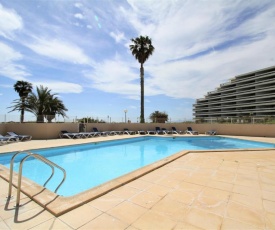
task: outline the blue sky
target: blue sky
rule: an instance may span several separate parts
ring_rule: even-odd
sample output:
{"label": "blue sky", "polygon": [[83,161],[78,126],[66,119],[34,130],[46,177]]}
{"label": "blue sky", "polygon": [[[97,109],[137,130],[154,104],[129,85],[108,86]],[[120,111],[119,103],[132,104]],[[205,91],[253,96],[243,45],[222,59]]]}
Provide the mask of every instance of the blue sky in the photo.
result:
{"label": "blue sky", "polygon": [[135,123],[140,114],[140,100],[139,65],[129,50],[130,40],[143,34],[150,37],[156,50],[145,64],[145,117],[148,118],[151,113],[157,110],[167,112],[172,121],[192,120],[192,109],[195,101],[236,75],[275,65],[275,4],[274,0],[251,0],[247,1],[215,0],[93,0],[49,0],[0,0],[0,117],[6,114],[19,120],[19,112],[8,113],[12,101],[18,98],[18,94],[12,89],[16,80],[24,80],[32,83],[35,87],[41,85],[46,86],[59,95],[68,109],[67,115],[72,118],[89,117],[105,119],[109,116],[114,121],[124,121],[124,109],[128,109],[127,117]]}

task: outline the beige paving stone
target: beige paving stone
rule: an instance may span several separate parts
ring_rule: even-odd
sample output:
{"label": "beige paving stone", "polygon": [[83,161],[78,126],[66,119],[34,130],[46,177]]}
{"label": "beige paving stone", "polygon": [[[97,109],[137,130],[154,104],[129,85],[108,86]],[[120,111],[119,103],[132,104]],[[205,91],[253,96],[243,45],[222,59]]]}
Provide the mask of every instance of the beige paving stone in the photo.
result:
{"label": "beige paving stone", "polygon": [[239,163],[235,161],[231,161],[225,160],[221,163],[220,167],[228,167],[233,169],[237,169],[239,165]]}
{"label": "beige paving stone", "polygon": [[210,158],[208,159],[203,162],[202,163],[200,166],[201,169],[208,169],[212,170],[215,169],[215,170],[219,168],[222,162],[220,159],[216,159]]}
{"label": "beige paving stone", "polygon": [[117,196],[122,198],[127,199],[141,192],[139,191],[141,190],[131,187],[127,186],[123,186],[121,187],[116,189],[110,192],[109,194]]}
{"label": "beige paving stone", "polygon": [[263,191],[262,192],[263,199],[271,201],[274,201],[275,203],[275,192]]}
{"label": "beige paving stone", "polygon": [[210,181],[208,184],[207,182],[207,187],[209,187],[222,190],[230,192],[233,190],[233,184],[220,181],[217,181],[214,180]]}
{"label": "beige paving stone", "polygon": [[230,196],[230,201],[242,204],[246,206],[250,207],[256,211],[260,212],[261,211],[263,210],[263,206],[261,197],[257,197],[253,195],[247,195],[235,193],[232,193],[231,198]]}
{"label": "beige paving stone", "polygon": [[260,172],[260,180],[264,183],[268,184],[275,185],[275,175],[274,173]]}
{"label": "beige paving stone", "polygon": [[180,189],[186,191],[191,192],[195,194],[199,194],[204,187],[204,186],[196,184],[191,183],[184,181],[180,183],[179,182],[178,189]]}
{"label": "beige paving stone", "polygon": [[237,175],[235,182],[235,184],[246,186],[254,189],[258,189],[260,186],[260,184],[258,180],[256,179],[258,178],[249,178],[245,177],[242,175]]}
{"label": "beige paving stone", "polygon": [[106,195],[99,197],[99,198],[92,201],[86,204],[101,210],[100,211],[104,212],[114,207],[120,203],[124,201],[124,199],[118,197],[110,194],[106,194]]}
{"label": "beige paving stone", "polygon": [[60,216],[59,219],[66,223],[73,228],[76,229],[82,226],[95,218],[101,214],[103,213],[97,209],[92,207],[93,206],[86,205],[84,205]]}
{"label": "beige paving stone", "polygon": [[8,183],[1,178],[0,179],[0,189],[1,187],[0,193],[0,197],[2,195],[7,196],[8,192],[8,187],[9,189]]}
{"label": "beige paving stone", "polygon": [[256,165],[253,167],[243,167],[241,163],[238,168],[237,174],[238,172],[238,174],[255,176],[257,177],[258,175],[258,169]]}
{"label": "beige paving stone", "polygon": [[251,187],[235,184],[233,188],[233,192],[236,193],[250,196],[254,196],[260,198],[261,198],[262,192],[260,188],[260,187],[255,188],[251,189]]}
{"label": "beige paving stone", "polygon": [[275,172],[275,167],[271,165],[264,165],[266,166],[258,167],[258,171],[263,172],[270,173],[274,174]]}
{"label": "beige paving stone", "polygon": [[125,230],[140,230],[132,226],[128,226]]}
{"label": "beige paving stone", "polygon": [[128,224],[130,224],[136,220],[141,216],[147,211],[147,209],[133,203],[126,201],[122,203],[121,203],[115,207],[109,210],[107,213],[112,216]]}
{"label": "beige paving stone", "polygon": [[151,193],[146,192],[142,192],[129,199],[129,201],[130,201],[143,207],[148,209],[149,208],[150,208],[161,199],[161,197]]}
{"label": "beige paving stone", "polygon": [[236,230],[240,229],[245,230],[245,229],[250,230],[260,230],[262,229],[252,225],[250,225],[246,223],[240,222],[232,219],[224,218],[222,223],[221,230]]}
{"label": "beige paving stone", "polygon": [[143,181],[144,180],[149,182],[153,182],[154,183],[166,177],[166,174],[164,174],[160,173],[157,169],[156,171],[154,171],[141,177]]}
{"label": "beige paving stone", "polygon": [[227,205],[227,201],[219,199],[216,199],[216,197],[214,193],[213,196],[209,197],[205,196],[199,196],[196,201],[192,204],[192,207],[203,210],[207,212],[215,214],[219,216],[223,217],[225,213]]}
{"label": "beige paving stone", "polygon": [[201,196],[205,196],[209,197],[213,196],[217,199],[225,201],[228,201],[230,197],[231,193],[231,192],[219,189],[208,187],[204,187],[201,192],[200,194]]}
{"label": "beige paving stone", "polygon": [[[6,205],[8,201],[7,197],[8,195],[8,189],[4,191],[3,192],[4,193],[0,194],[0,206]],[[9,199],[9,203],[13,203],[12,202],[14,203],[16,199],[17,190],[15,189],[13,189],[11,194],[11,198]],[[28,197],[25,194],[21,193],[20,196],[21,199],[24,199]],[[8,187],[8,183],[3,181],[3,182],[7,184],[7,188]],[[0,182],[2,179],[3,178],[0,178]],[[1,188],[0,190],[2,191],[2,187],[0,187]]]}
{"label": "beige paving stone", "polygon": [[210,178],[215,174],[217,170],[213,169],[203,168],[200,167],[198,170],[194,171],[193,170],[192,176],[198,177],[196,176]]}
{"label": "beige paving stone", "polygon": [[263,199],[263,204],[264,208],[267,212],[275,214],[275,202],[274,201],[264,200]]}
{"label": "beige paving stone", "polygon": [[80,230],[97,229],[102,229],[106,230],[108,229],[117,230],[115,229],[121,230],[126,229],[128,225],[125,223],[111,216],[104,213],[98,217],[92,221],[91,221],[78,229]]}
{"label": "beige paving stone", "polygon": [[196,226],[192,225],[188,223],[183,222],[179,222],[176,226],[176,227],[172,229],[177,230],[203,230],[203,229]]}
{"label": "beige paving stone", "polygon": [[9,230],[9,228],[5,223],[4,221],[0,219],[0,229],[3,230]]}
{"label": "beige paving stone", "polygon": [[182,181],[186,178],[190,176],[190,171],[185,169],[178,169],[180,170],[176,170],[170,174],[169,173],[169,178],[180,182],[181,181]]}
{"label": "beige paving stone", "polygon": [[171,167],[175,169],[185,169],[186,163],[186,159],[185,161],[183,160],[176,160],[178,161],[174,161],[169,164],[169,167]]}
{"label": "beige paving stone", "polygon": [[179,183],[178,180],[172,179],[168,177],[166,177],[156,182],[156,184],[162,185],[170,188],[174,188],[179,185],[177,184]]}
{"label": "beige paving stone", "polygon": [[205,186],[210,180],[208,177],[196,176],[191,176],[186,178],[185,177],[184,181],[187,182],[199,185]]}
{"label": "beige paving stone", "polygon": [[36,230],[51,229],[66,230],[70,230],[74,229],[72,228],[60,220],[56,218],[53,218],[49,220],[44,222],[43,223],[36,226],[32,228],[30,229],[32,230]]}
{"label": "beige paving stone", "polygon": [[178,202],[167,197],[166,197],[153,206],[151,210],[161,214],[170,218],[171,220],[176,221],[183,221],[188,213],[191,207],[180,202]]}
{"label": "beige paving stone", "polygon": [[42,208],[38,204],[28,198],[24,198],[20,200],[20,205],[19,209],[15,207],[16,202],[14,198],[11,202],[10,202],[4,206],[1,206],[0,209],[0,217],[4,220],[9,219],[9,218],[14,216],[15,214],[15,213],[19,212],[19,214],[21,214],[30,210],[37,208]]}
{"label": "beige paving stone", "polygon": [[216,180],[217,181],[218,181],[233,183],[235,179],[236,174],[233,172],[226,171],[220,170],[219,170],[213,175],[212,179]]}
{"label": "beige paving stone", "polygon": [[5,220],[5,222],[11,230],[12,229],[29,229],[38,225],[50,219],[54,218],[54,216],[40,207],[29,210],[29,211],[21,213],[20,212],[19,210],[19,214],[14,216],[10,218]]}
{"label": "beige paving stone", "polygon": [[261,189],[265,191],[275,192],[275,185],[268,184],[261,182],[263,183],[259,183],[261,184]]}
{"label": "beige paving stone", "polygon": [[188,214],[187,215],[185,222],[190,223],[190,224],[203,229],[209,229],[213,230],[216,229],[220,229],[222,221],[222,218],[219,216],[215,214],[202,210],[196,208],[192,208]]}
{"label": "beige paving stone", "polygon": [[270,229],[275,229],[275,214],[271,213],[266,213],[265,217],[266,221],[266,228],[272,230]]}
{"label": "beige paving stone", "polygon": [[173,221],[169,218],[156,212],[152,211],[148,211],[140,218],[132,224],[132,226],[138,229],[158,229],[158,230],[162,229],[166,230],[168,229],[172,229],[176,226],[177,222]]}
{"label": "beige paving stone", "polygon": [[152,185],[152,183],[141,179],[136,179],[138,180],[135,180],[127,184],[127,186],[135,188],[142,191],[143,190],[144,190],[148,187]]}
{"label": "beige paving stone", "polygon": [[239,170],[243,170],[241,169],[253,171],[258,171],[258,168],[256,164],[255,163],[243,162],[239,164],[238,169]]}
{"label": "beige paving stone", "polygon": [[238,203],[233,202],[229,202],[227,208],[227,217],[235,220],[238,221],[246,223],[250,225],[252,225],[259,228],[264,228],[265,224],[262,212],[257,212],[253,209]]}
{"label": "beige paving stone", "polygon": [[191,205],[197,197],[197,195],[187,191],[177,189],[177,190],[172,191],[168,193],[166,197],[172,200],[174,200],[178,202],[180,202],[187,205]]}
{"label": "beige paving stone", "polygon": [[164,186],[156,184],[152,184],[150,187],[146,188],[146,191],[153,194],[157,195],[161,197],[165,196],[168,192],[169,192],[174,188],[171,188]]}

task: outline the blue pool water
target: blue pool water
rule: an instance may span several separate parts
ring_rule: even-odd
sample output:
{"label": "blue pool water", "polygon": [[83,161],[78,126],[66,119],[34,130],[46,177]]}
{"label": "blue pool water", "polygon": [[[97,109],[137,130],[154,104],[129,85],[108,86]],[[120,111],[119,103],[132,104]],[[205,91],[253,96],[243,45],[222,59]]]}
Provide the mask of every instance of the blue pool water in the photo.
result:
{"label": "blue pool water", "polygon": [[[60,188],[57,193],[63,196],[71,196],[106,182],[137,169],[169,156],[182,150],[236,149],[261,148],[274,148],[275,145],[261,142],[246,141],[238,139],[219,137],[139,137],[129,139],[85,144],[63,147],[35,150],[31,150],[31,152],[41,154],[51,161],[61,166],[66,170],[67,176],[65,183]],[[36,182],[42,186],[51,173],[51,169],[46,165],[30,157],[24,164],[23,171],[23,175]],[[62,179],[62,173],[57,169],[53,178],[46,186],[49,190],[54,191],[58,184]],[[0,164],[9,167],[11,156],[15,153],[0,154]],[[14,165],[15,171],[18,171],[19,163],[24,156],[23,154],[17,157]]]}

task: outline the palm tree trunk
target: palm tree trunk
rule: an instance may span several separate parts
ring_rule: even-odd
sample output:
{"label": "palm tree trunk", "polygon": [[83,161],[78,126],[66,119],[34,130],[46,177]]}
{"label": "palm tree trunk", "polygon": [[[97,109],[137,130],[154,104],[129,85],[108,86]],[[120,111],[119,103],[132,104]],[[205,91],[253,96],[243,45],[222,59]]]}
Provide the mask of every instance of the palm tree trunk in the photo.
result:
{"label": "palm tree trunk", "polygon": [[144,72],[143,63],[141,63],[140,73],[140,77],[141,91],[141,108],[140,119],[140,123],[144,123],[145,122],[144,117]]}
{"label": "palm tree trunk", "polygon": [[24,121],[24,113],[25,99],[24,97],[21,97],[22,103],[21,112],[20,119],[20,123],[23,123]]}

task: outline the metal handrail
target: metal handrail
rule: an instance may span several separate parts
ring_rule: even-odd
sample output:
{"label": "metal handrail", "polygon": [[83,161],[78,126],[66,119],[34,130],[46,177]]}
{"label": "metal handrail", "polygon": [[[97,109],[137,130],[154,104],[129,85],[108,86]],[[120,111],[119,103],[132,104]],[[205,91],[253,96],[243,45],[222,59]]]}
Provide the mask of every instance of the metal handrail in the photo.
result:
{"label": "metal handrail", "polygon": [[13,168],[14,160],[16,156],[22,153],[26,153],[27,154],[20,162],[18,178],[17,195],[16,202],[16,206],[19,206],[20,196],[21,186],[22,174],[23,168],[23,164],[29,157],[33,157],[48,165],[52,168],[52,173],[43,186],[45,187],[45,186],[49,181],[52,177],[54,173],[54,167],[58,168],[59,169],[63,172],[63,178],[59,185],[57,187],[54,192],[56,193],[57,191],[64,182],[66,178],[66,171],[61,167],[53,162],[38,154],[32,153],[28,151],[21,151],[14,154],[14,155],[11,160],[10,165],[10,171],[9,190],[8,195],[9,199],[11,197],[12,187],[12,182]]}

